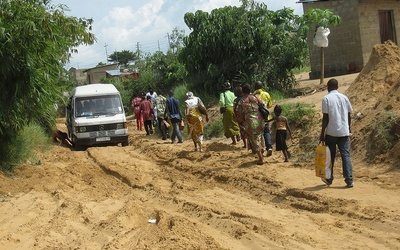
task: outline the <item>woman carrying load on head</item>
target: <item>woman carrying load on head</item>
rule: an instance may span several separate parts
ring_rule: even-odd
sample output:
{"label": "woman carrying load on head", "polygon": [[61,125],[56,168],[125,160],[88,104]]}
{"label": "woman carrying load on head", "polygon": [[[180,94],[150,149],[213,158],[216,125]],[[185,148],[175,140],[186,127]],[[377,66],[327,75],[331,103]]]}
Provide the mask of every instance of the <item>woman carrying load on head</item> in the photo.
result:
{"label": "woman carrying load on head", "polygon": [[200,98],[194,96],[192,92],[186,92],[185,108],[186,122],[188,126],[188,132],[194,144],[195,150],[202,151],[203,137],[204,127],[204,119],[200,107],[203,107],[204,112],[207,123],[209,121],[208,114]]}

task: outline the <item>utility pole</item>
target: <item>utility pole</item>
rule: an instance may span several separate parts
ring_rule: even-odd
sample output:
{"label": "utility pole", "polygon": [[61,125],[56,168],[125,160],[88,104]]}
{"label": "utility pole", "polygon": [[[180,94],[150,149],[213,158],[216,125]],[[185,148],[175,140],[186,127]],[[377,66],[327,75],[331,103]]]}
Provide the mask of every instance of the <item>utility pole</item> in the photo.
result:
{"label": "utility pole", "polygon": [[158,42],[158,51],[161,51],[160,46],[159,39]]}
{"label": "utility pole", "polygon": [[168,43],[168,47],[169,45],[168,50],[169,52],[171,49],[170,37],[169,33],[167,33]]}
{"label": "utility pole", "polygon": [[105,42],[104,48],[105,46],[106,56],[106,66],[108,62],[108,58],[107,47],[108,46]]}
{"label": "utility pole", "polygon": [[137,43],[137,54],[140,61],[140,46],[138,41]]}

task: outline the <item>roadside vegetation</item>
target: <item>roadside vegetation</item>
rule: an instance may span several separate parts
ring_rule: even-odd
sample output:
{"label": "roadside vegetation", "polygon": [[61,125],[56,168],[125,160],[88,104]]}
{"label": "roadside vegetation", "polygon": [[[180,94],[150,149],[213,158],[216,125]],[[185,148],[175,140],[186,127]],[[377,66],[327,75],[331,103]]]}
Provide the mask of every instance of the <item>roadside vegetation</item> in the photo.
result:
{"label": "roadside vegetation", "polygon": [[51,6],[48,1],[32,0],[27,1],[19,0],[12,1],[0,1],[0,59],[1,63],[0,86],[0,162],[2,169],[11,170],[18,163],[18,159],[23,160],[28,153],[24,149],[35,148],[27,146],[30,141],[24,138],[24,131],[28,130],[33,122],[43,127],[47,134],[51,134],[54,128],[56,114],[54,104],[62,101],[62,93],[59,84],[64,72],[63,66],[68,60],[75,47],[81,44],[94,44],[95,36],[90,32],[92,20],[65,16],[62,7]]}
{"label": "roadside vegetation", "polygon": [[400,120],[400,117],[396,116],[393,112],[387,111],[381,114],[381,118],[373,121],[365,128],[363,132],[370,135],[367,144],[367,159],[372,162],[377,156],[383,153],[388,151],[398,142],[400,133],[399,134],[400,128],[399,124]]}
{"label": "roadside vegetation", "polygon": [[49,145],[49,138],[48,133],[46,133],[40,125],[34,123],[24,126],[11,143],[7,144],[5,149],[7,153],[1,155],[3,164],[2,165],[3,171],[7,173],[11,173],[15,166],[21,163],[26,163],[31,165],[35,165],[40,164],[40,160],[37,155],[38,152],[48,149]]}

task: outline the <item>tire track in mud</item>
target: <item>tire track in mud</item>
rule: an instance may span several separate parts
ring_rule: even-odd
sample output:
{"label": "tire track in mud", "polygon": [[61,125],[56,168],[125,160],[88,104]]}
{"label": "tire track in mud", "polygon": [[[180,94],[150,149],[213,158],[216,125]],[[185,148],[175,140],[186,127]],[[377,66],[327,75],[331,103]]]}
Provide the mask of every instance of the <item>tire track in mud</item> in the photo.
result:
{"label": "tire track in mud", "polygon": [[[360,206],[355,200],[337,199],[327,197],[308,191],[295,188],[290,188],[286,187],[280,182],[275,180],[273,176],[266,176],[263,171],[250,173],[245,171],[240,171],[240,169],[246,169],[239,166],[232,166],[221,164],[222,166],[215,166],[208,167],[207,160],[211,162],[217,162],[216,158],[220,157],[219,153],[206,151],[202,156],[195,152],[186,152],[178,152],[177,157],[173,154],[163,155],[163,159],[162,164],[170,167],[181,172],[196,176],[200,179],[213,180],[216,184],[220,184],[224,187],[234,188],[254,195],[254,197],[265,202],[273,201],[284,208],[291,207],[298,210],[303,210],[315,213],[328,213],[334,215],[347,215],[352,218],[368,220],[375,220],[384,219],[387,214],[383,213],[377,208],[364,209],[363,211],[356,211]],[[153,154],[150,152],[158,152],[158,147],[151,150],[147,148],[146,153],[150,157],[160,157],[160,154]],[[218,148],[221,150],[230,149],[228,145],[224,145],[225,148],[221,147],[220,143],[214,143],[218,145],[212,145],[208,147],[213,149]],[[190,162],[197,162],[201,164],[201,167],[192,165]],[[230,172],[235,171],[235,176]]]}
{"label": "tire track in mud", "polygon": [[[260,225],[259,218],[239,213],[229,209],[228,213],[224,210],[219,209],[218,205],[214,207],[210,207],[188,197],[179,195],[180,190],[187,191],[191,189],[196,190],[201,189],[201,183],[191,187],[185,186],[185,177],[186,173],[178,171],[179,176],[167,174],[167,177],[163,174],[158,176],[159,179],[165,178],[169,180],[175,177],[175,181],[171,181],[171,186],[178,190],[172,192],[172,195],[161,191],[157,188],[157,184],[152,185],[152,189],[147,189],[142,186],[138,189],[146,194],[141,193],[140,196],[146,196],[157,201],[156,204],[149,200],[145,200],[142,206],[153,207],[154,212],[159,219],[159,223],[167,224],[169,228],[175,227],[177,221],[184,222],[191,224],[193,228],[202,228],[200,234],[210,238],[209,232],[217,232],[220,234],[222,230],[228,237],[226,241],[222,242],[225,245],[234,244],[228,249],[233,249],[237,246],[241,245],[240,241],[245,237],[249,238],[253,241],[259,241],[264,242],[263,245],[268,245],[275,248],[279,245],[269,243],[267,239],[259,240],[266,236],[255,236],[260,232],[267,233],[263,228],[269,228],[265,225]],[[139,185],[133,185],[127,180],[133,176],[126,177],[126,173],[121,173],[121,170],[109,170],[110,167],[101,155],[103,154],[96,155],[93,151],[97,151],[97,149],[93,149],[89,154],[98,165],[105,170],[106,174],[110,173],[115,177],[130,187],[136,188]],[[123,169],[124,167],[117,164],[113,168]],[[273,235],[274,230],[268,230],[268,235]],[[223,249],[222,245],[218,245],[217,249]],[[256,235],[249,236],[254,230]],[[196,181],[190,180],[193,185]],[[253,225],[256,221],[258,225]],[[278,233],[276,238],[280,238]],[[116,148],[114,150],[122,150]],[[166,170],[171,172],[171,169]]]}
{"label": "tire track in mud", "polygon": [[[158,165],[155,165],[144,156],[131,151],[126,150],[126,148],[114,147],[107,149],[107,153],[112,155],[119,156],[118,161],[111,162],[110,158],[104,157],[104,153],[101,148],[96,148],[88,149],[88,154],[92,159],[93,163],[97,165],[103,170],[105,174],[109,174],[123,183],[132,189],[131,196],[138,200],[135,205],[136,209],[142,210],[143,218],[155,218],[157,222],[157,232],[145,233],[140,236],[146,240],[137,241],[124,239],[125,242],[135,242],[138,244],[143,241],[146,245],[152,242],[159,246],[160,242],[172,237],[170,234],[177,234],[173,231],[183,227],[178,234],[185,234],[184,231],[194,231],[194,235],[190,235],[175,240],[175,245],[179,248],[190,246],[194,248],[202,248],[206,246],[211,249],[225,249],[215,241],[206,231],[208,230],[200,231],[195,224],[200,221],[194,221],[183,214],[176,213],[178,201],[174,196],[169,195],[169,193],[174,193],[173,189],[180,190],[182,187],[178,180],[173,181],[169,173],[162,173],[157,169]],[[132,204],[124,206],[124,213],[130,213]],[[120,239],[108,244],[110,246],[115,246],[119,245]],[[135,237],[134,232],[129,232],[127,237]],[[124,247],[133,247],[130,243]],[[192,240],[198,238],[195,242]],[[135,248],[139,246],[134,245]]]}

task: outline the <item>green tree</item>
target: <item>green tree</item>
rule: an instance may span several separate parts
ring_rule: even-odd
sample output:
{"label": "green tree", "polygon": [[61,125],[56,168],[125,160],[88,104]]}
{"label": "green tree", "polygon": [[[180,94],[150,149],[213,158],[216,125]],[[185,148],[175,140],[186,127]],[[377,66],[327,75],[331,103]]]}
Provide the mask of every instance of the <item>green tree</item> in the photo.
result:
{"label": "green tree", "polygon": [[123,50],[120,52],[116,51],[110,55],[108,61],[119,63],[120,65],[124,65],[126,68],[130,62],[133,62],[137,60],[138,58],[137,54],[134,52],[127,50]]}
{"label": "green tree", "polygon": [[300,17],[295,15],[293,9],[285,8],[276,12],[268,10],[267,5],[250,0],[251,1],[242,1],[242,6],[238,7],[228,6],[212,10],[210,13],[199,10],[194,13],[185,13],[184,20],[191,32],[184,40],[185,45],[180,54],[180,60],[185,64],[193,82],[198,89],[205,89],[211,93],[218,93],[221,83],[226,79],[236,82],[252,82],[256,79],[261,80],[269,86],[285,90],[291,88],[295,82],[293,77],[292,69],[302,66],[307,55],[307,48],[305,40],[298,32]]}
{"label": "green tree", "polygon": [[[130,82],[126,89],[131,95],[135,93],[139,94],[142,92],[147,92],[148,87],[152,87],[158,94],[167,95],[169,90],[174,88],[179,85],[184,84],[188,74],[184,64],[178,60],[179,51],[182,49],[184,36],[184,30],[179,30],[177,26],[172,32],[170,38],[171,49],[166,53],[159,51],[152,53],[154,54],[149,53],[144,55],[142,59],[135,62],[135,66],[139,71],[140,77]],[[137,54],[141,54],[141,52],[137,50]]]}
{"label": "green tree", "polygon": [[90,33],[92,20],[83,18],[67,17],[64,12],[66,5],[52,5],[46,0],[14,0],[12,1],[0,1],[0,108],[0,165],[7,156],[8,145],[15,137],[18,132],[26,125],[33,122],[49,129],[54,125],[56,111],[53,106],[60,98],[61,93],[58,87],[58,81],[63,71],[63,67],[73,53],[77,51],[74,48],[81,44],[92,44],[95,40],[94,34]]}
{"label": "green tree", "polygon": [[184,30],[179,30],[178,27],[175,27],[172,32],[169,38],[169,46],[173,53],[175,53],[184,46],[183,41],[185,34]]}
{"label": "green tree", "polygon": [[140,77],[134,80],[130,83],[128,88],[131,93],[136,93],[147,92],[148,87],[152,87],[157,93],[162,93],[163,95],[167,95],[168,91],[179,85],[184,83],[187,76],[187,72],[185,66],[178,61],[177,54],[172,52],[168,52],[167,55],[160,51],[159,51],[152,54],[148,54],[134,66],[139,69]]}

